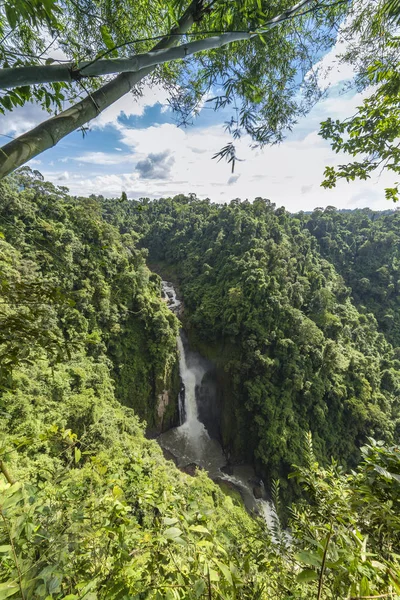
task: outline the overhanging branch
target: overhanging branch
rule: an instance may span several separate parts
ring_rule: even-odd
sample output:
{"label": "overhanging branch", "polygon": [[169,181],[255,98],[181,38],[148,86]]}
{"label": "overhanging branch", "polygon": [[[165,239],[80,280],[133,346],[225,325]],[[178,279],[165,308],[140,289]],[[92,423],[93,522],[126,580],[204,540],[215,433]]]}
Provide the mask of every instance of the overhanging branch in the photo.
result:
{"label": "overhanging branch", "polygon": [[[80,102],[52,118],[45,121],[38,126],[0,148],[0,178],[5,176],[37,155],[54,146],[64,137],[87,123],[134,88],[140,81],[152,71],[154,67],[150,67],[137,72],[120,74],[114,80],[103,86],[95,92]],[[171,34],[188,31],[198,17],[199,9],[202,5],[202,0],[193,0],[181,18],[177,27],[173,28]],[[164,39],[155,46],[153,50],[156,51],[173,46],[176,42],[177,37],[167,35]]]}
{"label": "overhanging branch", "polygon": [[[302,0],[288,10],[269,21],[261,31],[245,33],[231,33],[191,43],[174,48],[177,41],[177,34],[182,34],[188,31],[194,22],[198,21],[203,4],[203,0],[193,0],[175,28],[159,43],[155,46],[151,52],[128,59],[126,64],[127,72],[120,73],[115,79],[81,101],[58,115],[48,120],[0,148],[0,178],[4,177],[42,152],[54,146],[62,139],[70,133],[78,129],[96,117],[103,111],[130,91],[145,77],[154,70],[155,66],[164,62],[183,58],[201,50],[215,48],[237,41],[254,37],[267,32],[272,28],[294,15],[303,7],[317,0]],[[90,68],[98,68],[98,63],[113,64],[109,60],[92,62]],[[140,66],[140,70],[132,71],[134,64]],[[89,64],[84,68],[89,69]],[[206,47],[200,45],[206,43]]]}
{"label": "overhanging branch", "polygon": [[200,52],[222,47],[238,41],[245,41],[266,33],[281,22],[290,18],[298,12],[301,8],[316,0],[302,0],[290,9],[272,19],[256,31],[242,32],[230,32],[191,42],[176,47],[159,49],[127,58],[107,59],[81,62],[77,65],[70,63],[59,65],[52,65],[34,66],[0,69],[0,89],[7,89],[20,86],[59,82],[71,82],[86,77],[96,77],[118,73],[135,72],[172,61],[186,58]]}

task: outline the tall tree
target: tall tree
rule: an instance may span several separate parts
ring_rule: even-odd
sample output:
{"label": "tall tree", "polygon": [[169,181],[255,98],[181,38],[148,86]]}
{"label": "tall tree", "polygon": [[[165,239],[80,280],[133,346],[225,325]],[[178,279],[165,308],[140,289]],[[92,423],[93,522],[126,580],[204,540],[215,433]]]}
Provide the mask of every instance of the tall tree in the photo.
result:
{"label": "tall tree", "polygon": [[[327,188],[333,188],[339,179],[350,181],[357,179],[368,180],[374,172],[378,175],[386,170],[398,176],[400,172],[400,77],[399,73],[400,59],[400,41],[398,35],[398,26],[400,22],[400,0],[385,0],[372,6],[369,1],[357,12],[356,18],[343,29],[343,37],[355,40],[341,58],[345,61],[354,62],[358,73],[358,84],[361,89],[370,88],[372,93],[361,103],[355,114],[341,121],[329,118],[321,124],[320,133],[322,137],[331,141],[332,147],[336,152],[343,152],[351,157],[350,161],[335,168],[331,166],[326,167],[324,180],[322,185]],[[399,201],[400,183],[396,182],[390,187],[386,188],[386,198],[395,201]]]}
{"label": "tall tree", "polygon": [[[108,0],[49,0],[31,3],[28,10],[22,2],[11,3],[7,0],[0,14],[0,33],[3,43],[0,58],[3,68],[0,72],[0,85],[3,90],[0,106],[5,111],[31,100],[41,101],[48,110],[58,112],[66,100],[69,106],[31,131],[4,145],[0,154],[0,176],[4,176],[59,141],[69,133],[85,125],[102,111],[131,90],[136,91],[144,80],[156,81],[168,87],[172,106],[180,111],[186,121],[198,110],[199,104],[211,91],[214,95],[212,103],[215,109],[232,107],[232,116],[227,126],[234,139],[245,132],[258,144],[281,141],[284,130],[291,127],[299,115],[305,113],[320,91],[312,75],[301,85],[321,51],[330,47],[335,38],[337,25],[347,7],[347,0],[335,2],[304,0],[294,4],[292,0],[280,0],[272,5],[264,0],[241,0],[237,2],[222,0],[193,0],[189,3],[178,0],[121,0],[112,10]],[[218,154],[234,164],[236,158],[233,144],[229,144]],[[66,56],[66,63],[51,59],[51,50],[60,47]],[[111,81],[105,76],[118,73]],[[82,90],[88,93],[81,101]]]}

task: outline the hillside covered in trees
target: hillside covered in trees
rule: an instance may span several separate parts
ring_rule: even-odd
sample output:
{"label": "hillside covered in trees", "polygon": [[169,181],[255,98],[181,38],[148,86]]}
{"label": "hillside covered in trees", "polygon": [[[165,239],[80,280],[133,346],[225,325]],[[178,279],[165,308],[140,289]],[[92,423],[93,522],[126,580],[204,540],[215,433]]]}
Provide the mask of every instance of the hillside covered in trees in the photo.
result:
{"label": "hillside covered in trees", "polygon": [[[392,311],[397,319],[394,295],[384,295],[379,270],[385,266],[396,287],[396,214],[383,216],[368,212],[341,214],[331,211],[292,215],[263,199],[219,205],[190,196],[154,201],[71,197],[66,189],[45,182],[39,173],[26,169],[0,184],[0,357],[0,598],[58,600],[224,598],[228,599],[353,598],[381,595],[399,598],[400,491],[399,428],[399,358],[394,325],[390,330],[381,314]],[[193,345],[217,365],[221,440],[232,461],[254,461],[291,533],[289,538],[276,517],[271,532],[262,519],[248,515],[237,495],[214,484],[203,471],[191,478],[165,459],[156,441],[147,439],[177,423],[178,370],[176,340],[179,323],[161,298],[161,278],[148,266],[178,283],[184,302],[183,324]],[[384,239],[375,268],[370,264],[362,271],[355,263],[359,254],[342,242],[355,219],[364,219],[359,245]],[[361,294],[356,285],[362,276],[377,284]],[[375,316],[376,293],[383,297]],[[333,251],[336,238],[344,255]]]}
{"label": "hillside covered in trees", "polygon": [[[395,279],[398,213],[373,219],[363,211],[347,214],[328,210],[310,215],[292,215],[265,200],[257,199],[252,203],[233,201],[228,205],[220,205],[190,197],[126,203],[126,217],[122,202],[112,212],[112,221],[123,229],[126,222],[141,236],[141,245],[148,249],[150,263],[175,275],[180,284],[185,304],[184,322],[193,344],[218,365],[222,390],[221,438],[234,459],[255,459],[264,477],[270,482],[277,477],[286,477],[300,454],[304,432],[311,430],[317,455],[326,462],[333,455],[349,468],[359,461],[359,448],[369,435],[392,442],[399,439],[400,429],[399,378],[400,356],[393,337],[386,338],[382,314],[386,312],[384,303],[380,304],[378,314],[374,314],[377,293],[386,296],[390,312],[390,289],[381,284],[383,273],[391,271]],[[353,246],[359,244],[357,235],[387,240],[369,250],[375,259],[346,270],[345,266],[354,264]],[[359,228],[352,247],[340,239],[355,219],[371,225],[369,230]],[[372,281],[370,295],[366,287],[362,306],[357,284],[367,271]],[[104,201],[104,214],[110,218],[110,204]],[[334,224],[343,225],[336,242]],[[321,230],[330,232],[323,237],[316,235]],[[334,259],[327,253],[327,239]],[[335,257],[333,247],[339,248]]]}

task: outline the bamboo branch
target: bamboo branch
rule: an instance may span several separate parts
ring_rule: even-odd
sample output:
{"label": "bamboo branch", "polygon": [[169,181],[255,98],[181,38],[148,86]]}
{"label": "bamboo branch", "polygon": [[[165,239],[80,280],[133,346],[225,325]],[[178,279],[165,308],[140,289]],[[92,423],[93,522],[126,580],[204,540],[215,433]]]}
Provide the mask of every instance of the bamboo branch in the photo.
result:
{"label": "bamboo branch", "polygon": [[10,474],[4,462],[0,459],[0,472],[2,472],[6,479],[8,483],[12,485],[16,482]]}
{"label": "bamboo branch", "polygon": [[327,538],[323,556],[320,575],[318,585],[318,589],[317,600],[321,600],[322,596],[322,587],[324,574],[327,555],[328,548],[329,544],[332,534],[333,530],[333,526],[332,523],[331,523]]}
{"label": "bamboo branch", "polygon": [[32,66],[24,67],[0,69],[0,90],[25,85],[31,85],[55,82],[69,82],[78,81],[84,77],[95,77],[118,73],[135,72],[175,60],[184,59],[202,51],[219,48],[237,41],[245,41],[266,33],[283,21],[288,19],[313,0],[302,0],[287,11],[273,18],[257,31],[249,32],[231,32],[191,42],[172,48],[157,49],[131,57],[80,62],[76,67],[73,62],[59,65]]}
{"label": "bamboo branch", "polygon": [[[154,67],[149,67],[138,72],[128,73],[122,73],[109,83],[103,86],[91,95],[80,102],[52,118],[45,121],[38,126],[0,148],[0,179],[37,155],[54,146],[67,135],[86,124],[100,113],[133,89],[143,78],[153,71]],[[155,46],[154,51],[170,47],[176,44],[176,33],[188,31],[198,17],[202,4],[202,0],[193,0],[179,21],[179,25],[171,30],[172,36],[167,36]]]}

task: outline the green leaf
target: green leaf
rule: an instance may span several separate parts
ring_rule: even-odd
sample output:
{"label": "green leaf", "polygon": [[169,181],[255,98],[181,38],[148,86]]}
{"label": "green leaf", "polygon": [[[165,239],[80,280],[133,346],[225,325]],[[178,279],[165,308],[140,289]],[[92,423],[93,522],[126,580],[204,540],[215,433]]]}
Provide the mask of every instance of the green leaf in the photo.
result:
{"label": "green leaf", "polygon": [[108,50],[113,50],[112,55],[116,54],[115,53],[115,45],[110,33],[106,25],[101,25],[100,27],[100,31],[102,39],[104,43]]}
{"label": "green leaf", "polygon": [[360,596],[366,596],[370,594],[369,582],[366,576],[363,576],[360,583]]}
{"label": "green leaf", "polygon": [[10,545],[3,545],[1,546],[0,547],[0,554],[3,554],[12,551],[12,546]]}
{"label": "green leaf", "polygon": [[78,463],[80,461],[81,455],[81,450],[79,448],[75,447],[74,452],[75,463]]}
{"label": "green leaf", "polygon": [[166,525],[173,525],[177,523],[179,521],[178,518],[174,518],[166,517],[164,518],[163,519],[163,523]]}
{"label": "green leaf", "polygon": [[210,568],[208,571],[210,581],[219,581],[220,579],[218,572],[213,569]]}
{"label": "green leaf", "polygon": [[201,533],[208,535],[211,535],[209,531],[206,527],[199,525],[194,525],[189,527],[189,530],[194,532]]}
{"label": "green leaf", "polygon": [[3,600],[13,595],[19,591],[19,587],[16,583],[10,582],[6,582],[4,583],[0,583],[0,600]]}
{"label": "green leaf", "polygon": [[182,532],[180,529],[175,527],[172,527],[165,530],[163,535],[168,539],[172,539],[172,540],[180,536],[181,536]]}
{"label": "green leaf", "polygon": [[204,580],[202,579],[200,579],[196,581],[194,585],[194,589],[196,597],[197,598],[201,597],[204,592],[206,588],[206,585]]}
{"label": "green leaf", "polygon": [[305,582],[312,581],[318,579],[318,574],[315,570],[309,569],[305,569],[299,573],[298,574],[296,578],[298,582]]}
{"label": "green leaf", "polygon": [[16,26],[17,22],[17,11],[9,5],[7,3],[5,6],[5,10],[6,16],[10,26],[12,29]]}
{"label": "green leaf", "polygon": [[227,581],[232,585],[233,585],[232,575],[229,569],[226,565],[219,561],[215,559],[214,560],[215,564],[217,564],[217,565]]}
{"label": "green leaf", "polygon": [[316,566],[318,567],[321,566],[322,561],[320,557],[317,555],[307,551],[302,551],[295,554],[295,558],[299,561],[309,565]]}
{"label": "green leaf", "polygon": [[2,505],[2,509],[5,510],[8,508],[13,506],[19,502],[23,499],[23,493],[21,489],[21,485],[18,481],[17,483],[12,485],[7,491],[5,495],[6,497]]}

